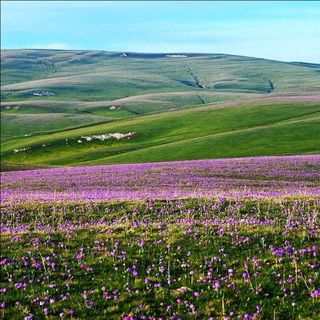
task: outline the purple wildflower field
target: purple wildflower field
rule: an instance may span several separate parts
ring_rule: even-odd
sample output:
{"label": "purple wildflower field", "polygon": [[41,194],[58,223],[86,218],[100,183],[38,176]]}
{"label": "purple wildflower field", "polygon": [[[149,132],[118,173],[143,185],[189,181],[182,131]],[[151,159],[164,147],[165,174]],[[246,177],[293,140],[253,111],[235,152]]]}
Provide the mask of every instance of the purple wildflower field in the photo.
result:
{"label": "purple wildflower field", "polygon": [[271,197],[305,195],[312,195],[316,196],[320,194],[320,155],[311,155],[308,156],[264,157],[190,161],[101,166],[50,169],[7,172],[2,174],[2,183],[1,198],[4,203],[12,201],[19,202],[39,201],[43,202],[64,201],[75,201],[82,200],[86,201],[99,200],[97,201],[120,199],[124,200],[129,199],[199,197]]}
{"label": "purple wildflower field", "polygon": [[120,319],[127,320],[240,319],[247,320],[270,319],[319,319],[320,309],[320,155],[304,156],[266,157],[175,162],[49,169],[10,172],[2,173],[1,253],[0,314],[3,319]]}

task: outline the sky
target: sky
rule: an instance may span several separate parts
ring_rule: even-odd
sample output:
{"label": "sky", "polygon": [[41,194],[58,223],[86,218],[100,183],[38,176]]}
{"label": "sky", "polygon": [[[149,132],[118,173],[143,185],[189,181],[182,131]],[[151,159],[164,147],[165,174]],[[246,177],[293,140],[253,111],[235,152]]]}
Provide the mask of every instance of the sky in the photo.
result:
{"label": "sky", "polygon": [[234,54],[287,61],[302,61],[320,63],[320,2],[316,1],[259,1],[255,2],[251,1],[142,1],[5,1],[1,0],[1,49],[34,48],[122,51],[175,53],[179,52],[188,53],[193,52]]}

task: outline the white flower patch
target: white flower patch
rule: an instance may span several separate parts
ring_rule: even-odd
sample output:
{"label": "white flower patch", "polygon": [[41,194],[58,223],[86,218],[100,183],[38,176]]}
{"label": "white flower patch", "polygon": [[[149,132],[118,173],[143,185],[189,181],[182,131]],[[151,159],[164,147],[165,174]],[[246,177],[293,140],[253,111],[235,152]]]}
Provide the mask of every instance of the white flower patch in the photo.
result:
{"label": "white flower patch", "polygon": [[32,147],[24,147],[26,148],[14,149],[13,150],[14,153],[22,152],[28,150],[32,149],[30,148]]}
{"label": "white flower patch", "polygon": [[[99,140],[101,141],[113,139],[118,140],[125,139],[125,138],[129,139],[137,133],[135,132],[129,132],[127,133],[111,133],[98,135],[86,136],[81,136],[81,138],[87,140],[85,141]],[[79,139],[78,142],[80,141]]]}

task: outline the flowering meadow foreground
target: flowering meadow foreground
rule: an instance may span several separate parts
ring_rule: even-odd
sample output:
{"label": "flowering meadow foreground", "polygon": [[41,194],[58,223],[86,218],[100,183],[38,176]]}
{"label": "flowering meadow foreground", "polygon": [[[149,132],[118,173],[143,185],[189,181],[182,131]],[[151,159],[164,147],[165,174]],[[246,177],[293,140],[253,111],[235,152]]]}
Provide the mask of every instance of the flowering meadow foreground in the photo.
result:
{"label": "flowering meadow foreground", "polygon": [[320,156],[298,156],[242,159],[191,161],[170,163],[123,165],[81,168],[65,168],[3,173],[2,186],[0,315],[5,319],[225,319],[320,319]]}

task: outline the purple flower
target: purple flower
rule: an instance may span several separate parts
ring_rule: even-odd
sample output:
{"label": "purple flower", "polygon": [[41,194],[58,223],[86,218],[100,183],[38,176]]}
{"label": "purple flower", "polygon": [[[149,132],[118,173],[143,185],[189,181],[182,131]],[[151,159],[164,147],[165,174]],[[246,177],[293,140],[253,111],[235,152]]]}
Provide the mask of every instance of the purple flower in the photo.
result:
{"label": "purple flower", "polygon": [[10,260],[6,258],[5,258],[1,260],[0,261],[0,265],[6,265],[10,264]]}
{"label": "purple flower", "polygon": [[132,272],[131,272],[134,277],[138,276],[138,274],[137,270],[132,270]]}
{"label": "purple flower", "polygon": [[320,290],[318,289],[313,290],[310,294],[310,295],[312,298],[316,298],[320,297]]}
{"label": "purple flower", "polygon": [[250,278],[250,274],[246,272],[245,271],[242,275],[243,279],[248,280]]}
{"label": "purple flower", "polygon": [[25,282],[18,282],[20,283],[16,283],[15,286],[17,289],[21,289],[25,290],[27,285]]}
{"label": "purple flower", "polygon": [[85,291],[83,291],[82,296],[84,300],[85,298],[85,301],[88,297],[88,293],[85,289]]}
{"label": "purple flower", "polygon": [[221,286],[219,281],[215,281],[212,286],[212,287],[215,291],[219,291],[218,290],[220,287]]}
{"label": "purple flower", "polygon": [[145,278],[144,282],[146,283],[144,284],[149,284],[150,282],[150,278],[146,277],[148,278]]}

